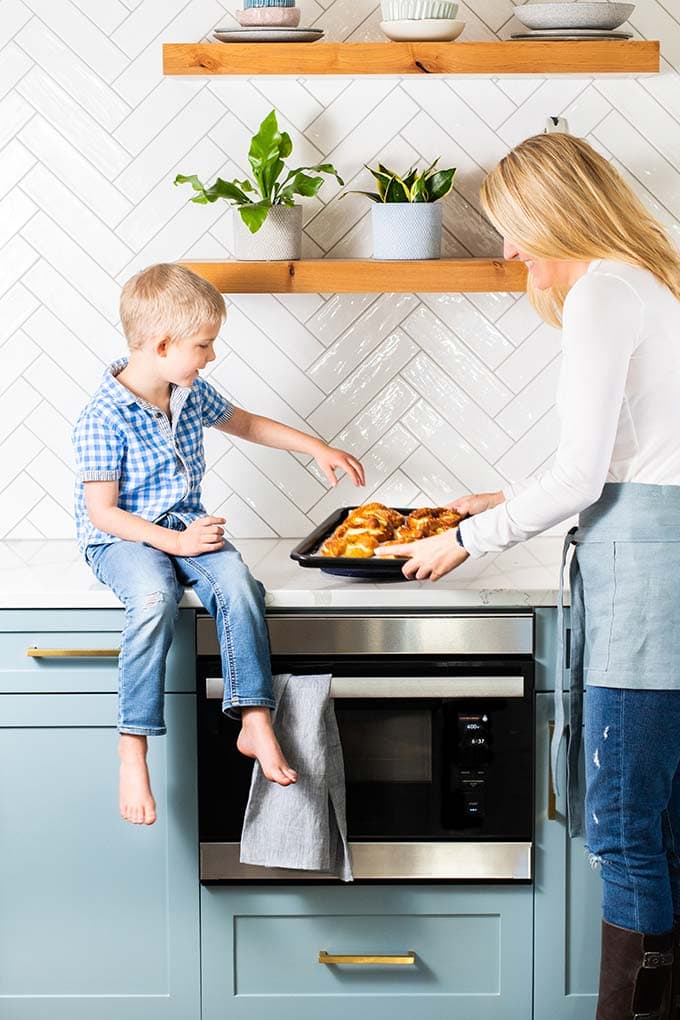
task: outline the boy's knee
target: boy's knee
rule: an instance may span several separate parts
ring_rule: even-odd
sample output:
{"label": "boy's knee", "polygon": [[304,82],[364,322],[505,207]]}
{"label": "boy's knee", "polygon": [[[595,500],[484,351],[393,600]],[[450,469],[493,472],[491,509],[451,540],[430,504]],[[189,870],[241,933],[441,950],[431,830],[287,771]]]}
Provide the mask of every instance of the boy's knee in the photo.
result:
{"label": "boy's knee", "polygon": [[246,565],[240,560],[233,564],[231,575],[229,579],[229,586],[231,595],[238,595],[242,597],[249,597],[258,602],[262,601],[264,594],[264,589],[260,582],[255,579]]}
{"label": "boy's knee", "polygon": [[176,593],[160,589],[137,592],[128,604],[128,610],[140,620],[151,620],[174,619],[177,612],[177,604]]}
{"label": "boy's knee", "polygon": [[170,593],[165,592],[161,590],[155,590],[144,595],[140,602],[140,607],[151,610],[158,609],[164,610],[170,601],[169,597]]}

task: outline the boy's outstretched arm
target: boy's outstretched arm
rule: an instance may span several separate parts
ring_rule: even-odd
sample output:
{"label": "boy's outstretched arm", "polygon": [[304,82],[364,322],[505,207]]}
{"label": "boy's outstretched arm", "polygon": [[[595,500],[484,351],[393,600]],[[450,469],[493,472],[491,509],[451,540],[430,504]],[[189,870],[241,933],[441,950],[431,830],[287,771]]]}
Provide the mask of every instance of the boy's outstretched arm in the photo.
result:
{"label": "boy's outstretched arm", "polygon": [[193,521],[185,531],[181,532],[162,527],[118,507],[118,481],[89,481],[84,483],[85,501],[89,518],[97,529],[121,539],[134,542],[143,542],[168,554],[182,556],[197,556],[203,553],[217,551],[224,547],[224,518],[206,517]]}
{"label": "boy's outstretched arm", "polygon": [[352,480],[355,486],[363,486],[365,482],[364,470],[358,459],[344,451],[331,447],[318,438],[274,420],[248,412],[240,408],[235,408],[228,421],[215,425],[219,430],[245,440],[273,448],[308,454],[316,460],[331,485],[337,485],[336,469],[343,470]]}

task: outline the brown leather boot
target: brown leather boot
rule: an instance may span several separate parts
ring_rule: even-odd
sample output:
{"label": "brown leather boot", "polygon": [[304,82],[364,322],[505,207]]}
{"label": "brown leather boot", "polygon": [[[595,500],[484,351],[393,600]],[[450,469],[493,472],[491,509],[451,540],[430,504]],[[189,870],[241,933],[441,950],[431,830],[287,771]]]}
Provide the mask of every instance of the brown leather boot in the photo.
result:
{"label": "brown leather boot", "polygon": [[680,917],[676,916],[674,919],[673,940],[673,948],[674,956],[672,968],[671,993],[670,998],[669,1020],[680,1020]]}
{"label": "brown leather boot", "polygon": [[673,959],[673,932],[651,935],[625,929],[602,921],[602,950],[599,994],[596,1020],[667,1020],[670,995],[670,982]]}

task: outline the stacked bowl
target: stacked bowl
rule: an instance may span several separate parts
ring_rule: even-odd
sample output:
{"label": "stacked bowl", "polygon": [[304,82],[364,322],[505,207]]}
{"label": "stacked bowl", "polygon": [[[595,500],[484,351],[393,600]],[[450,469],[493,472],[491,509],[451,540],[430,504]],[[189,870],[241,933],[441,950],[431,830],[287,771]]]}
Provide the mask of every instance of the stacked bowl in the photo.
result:
{"label": "stacked bowl", "polygon": [[458,9],[458,4],[449,0],[381,0],[381,5],[383,20],[380,26],[384,34],[390,39],[396,41],[452,41],[461,34],[465,26],[464,22],[455,20]]}
{"label": "stacked bowl", "polygon": [[299,27],[301,12],[295,5],[296,0],[244,0],[244,10],[235,10],[234,15],[241,27],[237,29],[230,27],[217,28],[213,34],[219,41],[227,43],[276,42],[316,42],[324,36],[323,29]]}
{"label": "stacked bowl", "polygon": [[524,32],[511,34],[513,39],[558,40],[613,39],[630,39],[633,33],[620,28],[636,8],[633,3],[619,2],[603,2],[596,0],[582,0],[578,2],[527,3],[515,7],[514,15],[525,28]]}
{"label": "stacked bowl", "polygon": [[244,9],[234,13],[241,26],[246,27],[294,28],[299,25],[301,10],[295,6],[296,0],[244,0]]}

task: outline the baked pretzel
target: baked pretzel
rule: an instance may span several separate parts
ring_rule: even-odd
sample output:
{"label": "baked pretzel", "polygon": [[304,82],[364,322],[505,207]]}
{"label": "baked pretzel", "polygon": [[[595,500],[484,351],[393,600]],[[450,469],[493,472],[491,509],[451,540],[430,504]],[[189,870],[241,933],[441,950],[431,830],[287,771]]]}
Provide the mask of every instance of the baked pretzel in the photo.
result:
{"label": "baked pretzel", "polygon": [[457,526],[462,516],[447,508],[419,508],[406,517],[395,510],[375,502],[357,508],[349,513],[345,519],[323,543],[319,551],[322,556],[337,557],[366,558],[372,557],[378,545],[389,542],[402,543],[414,541],[437,534]]}
{"label": "baked pretzel", "polygon": [[463,517],[449,508],[418,508],[411,513],[395,534],[395,541],[402,543],[414,541],[427,537],[431,537],[456,527],[457,527]]}

